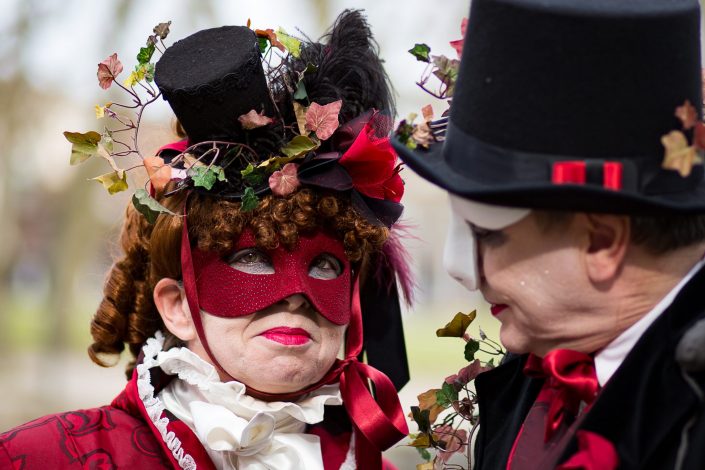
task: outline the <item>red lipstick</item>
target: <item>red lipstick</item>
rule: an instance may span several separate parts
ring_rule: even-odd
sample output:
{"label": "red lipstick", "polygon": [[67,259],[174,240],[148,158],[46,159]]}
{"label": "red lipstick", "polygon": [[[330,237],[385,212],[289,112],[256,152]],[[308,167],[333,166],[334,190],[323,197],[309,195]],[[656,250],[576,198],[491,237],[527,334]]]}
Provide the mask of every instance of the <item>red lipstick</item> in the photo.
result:
{"label": "red lipstick", "polygon": [[296,346],[305,344],[311,340],[310,334],[305,330],[301,328],[275,327],[260,334],[269,340],[288,346]]}
{"label": "red lipstick", "polygon": [[508,307],[506,304],[492,304],[490,309],[493,316],[496,316],[503,311]]}

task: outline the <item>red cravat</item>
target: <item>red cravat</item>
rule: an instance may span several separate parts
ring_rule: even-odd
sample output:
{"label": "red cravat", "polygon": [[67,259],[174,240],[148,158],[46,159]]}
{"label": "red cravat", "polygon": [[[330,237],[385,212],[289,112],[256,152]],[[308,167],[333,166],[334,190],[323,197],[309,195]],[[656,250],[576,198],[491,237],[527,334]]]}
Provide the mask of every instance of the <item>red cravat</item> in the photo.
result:
{"label": "red cravat", "polygon": [[543,358],[530,354],[523,371],[529,377],[546,380],[534,404],[530,410],[515,441],[507,466],[508,469],[517,470],[527,468],[553,468],[566,441],[570,426],[581,411],[581,403],[590,406],[594,401],[599,390],[593,359],[590,355],[570,350],[555,350],[550,352]]}

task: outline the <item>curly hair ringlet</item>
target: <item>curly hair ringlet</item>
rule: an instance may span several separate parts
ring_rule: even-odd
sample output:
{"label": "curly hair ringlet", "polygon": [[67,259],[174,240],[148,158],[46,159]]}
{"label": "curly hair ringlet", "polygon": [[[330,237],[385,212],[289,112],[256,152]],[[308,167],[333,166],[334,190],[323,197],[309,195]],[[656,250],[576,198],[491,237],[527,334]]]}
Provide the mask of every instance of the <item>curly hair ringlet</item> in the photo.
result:
{"label": "curly hair ringlet", "polygon": [[[252,230],[258,246],[264,249],[274,249],[281,245],[290,250],[296,246],[299,234],[327,229],[343,242],[347,257],[360,274],[362,282],[368,269],[366,261],[370,255],[380,250],[389,236],[389,230],[385,227],[373,225],[355,211],[349,200],[333,193],[325,193],[303,188],[286,197],[264,196],[255,210],[248,212],[240,211],[240,202],[230,201],[193,193],[187,199],[184,192],[168,198],[160,198],[161,203],[177,214],[183,213],[184,201],[188,201],[187,211],[191,244],[205,251],[215,251],[225,255],[231,250],[244,229]],[[167,338],[166,348],[178,344],[178,340],[166,331],[153,299],[153,288],[161,278],[181,279],[180,249],[183,217],[161,214],[153,226],[130,204],[127,208],[120,238],[123,253],[114,263],[107,276],[103,292],[103,298],[93,318],[90,329],[93,340],[87,351],[93,362],[104,367],[115,365],[126,344],[132,356],[125,372],[129,380],[142,344],[158,330],[162,328]]]}

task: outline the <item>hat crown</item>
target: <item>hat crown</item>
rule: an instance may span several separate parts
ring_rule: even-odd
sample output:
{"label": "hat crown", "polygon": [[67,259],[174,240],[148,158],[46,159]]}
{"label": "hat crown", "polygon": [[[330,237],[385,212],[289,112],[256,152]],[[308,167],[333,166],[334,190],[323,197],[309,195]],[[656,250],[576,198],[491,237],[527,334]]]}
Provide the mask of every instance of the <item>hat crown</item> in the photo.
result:
{"label": "hat crown", "polygon": [[155,69],[155,81],[185,130],[191,142],[200,142],[210,140],[225,140],[236,141],[242,138],[243,132],[237,118],[253,109],[259,112],[271,113],[272,105],[261,61],[258,41],[253,31],[244,26],[223,26],[199,31],[169,47],[157,63]]}
{"label": "hat crown", "polygon": [[519,151],[590,158],[620,158],[663,154],[660,136],[679,126],[673,110],[687,100],[700,109],[701,93],[699,31],[699,9],[697,0],[581,0],[475,0],[472,4],[450,121],[467,134],[485,143]]}

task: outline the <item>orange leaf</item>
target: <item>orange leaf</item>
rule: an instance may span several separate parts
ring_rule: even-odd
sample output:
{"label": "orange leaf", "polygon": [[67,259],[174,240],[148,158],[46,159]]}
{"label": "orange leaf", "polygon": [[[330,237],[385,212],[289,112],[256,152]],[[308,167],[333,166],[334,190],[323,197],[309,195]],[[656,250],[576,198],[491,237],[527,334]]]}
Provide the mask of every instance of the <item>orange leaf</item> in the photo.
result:
{"label": "orange leaf", "polygon": [[428,104],[422,108],[422,115],[425,121],[427,121],[427,122],[432,120],[434,115],[433,109],[431,104]]}
{"label": "orange leaf", "polygon": [[430,425],[434,423],[438,416],[445,408],[437,404],[436,393],[442,389],[431,389],[426,392],[422,393],[417,397],[419,401],[419,409],[424,410],[429,409],[429,419]]}
{"label": "orange leaf", "polygon": [[310,105],[306,113],[306,128],[311,131],[315,132],[317,137],[321,140],[326,140],[332,135],[339,126],[338,116],[342,106],[342,100],[338,100],[322,106],[315,102]]}
{"label": "orange leaf", "polygon": [[693,165],[702,164],[702,159],[698,156],[694,146],[689,146],[686,136],[680,131],[672,131],[668,134],[662,136],[661,141],[666,150],[664,159],[662,163],[662,168],[673,170],[677,170],[682,177],[687,177],[691,172]]}
{"label": "orange leaf", "polygon": [[692,128],[695,124],[698,118],[696,109],[694,107],[687,99],[682,106],[676,107],[675,116],[681,120],[684,130],[688,130]]}
{"label": "orange leaf", "polygon": [[257,29],[255,31],[256,36],[268,39],[270,43],[273,47],[277,47],[279,49],[283,52],[287,51],[286,50],[285,46],[279,41],[276,34],[274,30],[270,28],[265,30]]}
{"label": "orange leaf", "polygon": [[143,163],[148,174],[151,184],[155,191],[162,191],[171,179],[171,167],[165,164],[164,160],[161,157],[153,156],[151,157],[145,157]]}

